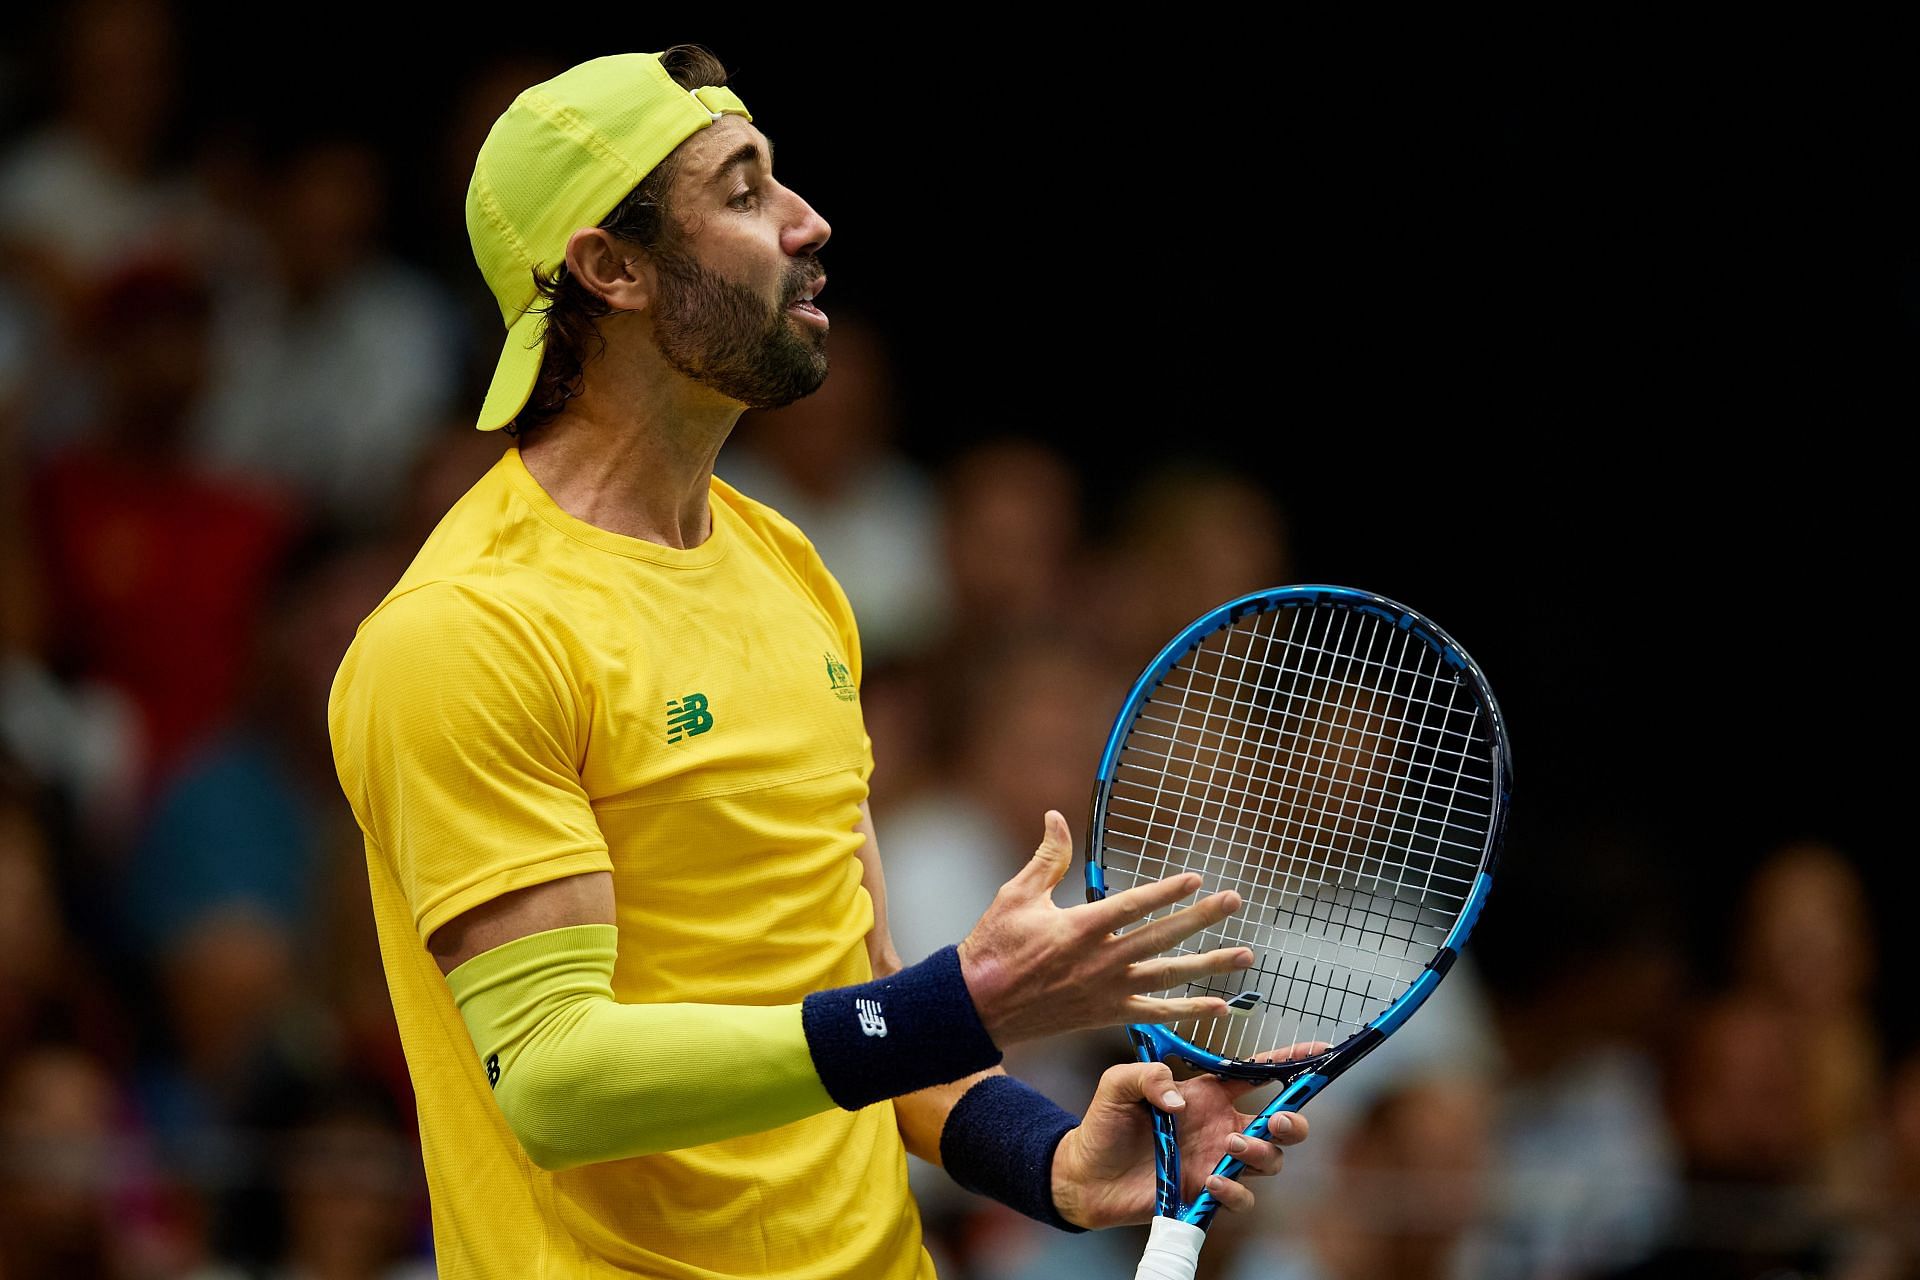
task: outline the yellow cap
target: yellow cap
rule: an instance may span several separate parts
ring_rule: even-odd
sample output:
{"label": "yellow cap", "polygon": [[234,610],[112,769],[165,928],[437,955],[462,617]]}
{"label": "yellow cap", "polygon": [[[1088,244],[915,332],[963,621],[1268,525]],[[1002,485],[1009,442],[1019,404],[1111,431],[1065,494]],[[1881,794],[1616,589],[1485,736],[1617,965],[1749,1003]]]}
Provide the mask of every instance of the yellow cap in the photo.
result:
{"label": "yellow cap", "polygon": [[476,425],[481,430],[499,429],[515,418],[530,396],[543,359],[543,312],[528,310],[538,298],[532,270],[551,271],[563,261],[569,235],[580,227],[598,225],[682,140],[728,113],[753,119],[736,95],[726,87],[704,86],[689,92],[673,80],[654,53],[632,53],[593,58],[521,93],[495,123],[479,151],[467,197],[466,219],[475,258],[500,308],[508,335]]}

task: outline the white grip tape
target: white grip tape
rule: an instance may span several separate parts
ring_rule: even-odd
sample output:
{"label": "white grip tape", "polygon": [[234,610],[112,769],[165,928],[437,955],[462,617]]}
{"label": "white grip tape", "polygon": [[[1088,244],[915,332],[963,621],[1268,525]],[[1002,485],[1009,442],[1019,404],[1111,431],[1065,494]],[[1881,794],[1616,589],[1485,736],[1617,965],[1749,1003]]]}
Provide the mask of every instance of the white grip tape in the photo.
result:
{"label": "white grip tape", "polygon": [[1171,1218],[1156,1217],[1151,1225],[1149,1242],[1136,1274],[1135,1280],[1193,1280],[1205,1234],[1203,1228]]}

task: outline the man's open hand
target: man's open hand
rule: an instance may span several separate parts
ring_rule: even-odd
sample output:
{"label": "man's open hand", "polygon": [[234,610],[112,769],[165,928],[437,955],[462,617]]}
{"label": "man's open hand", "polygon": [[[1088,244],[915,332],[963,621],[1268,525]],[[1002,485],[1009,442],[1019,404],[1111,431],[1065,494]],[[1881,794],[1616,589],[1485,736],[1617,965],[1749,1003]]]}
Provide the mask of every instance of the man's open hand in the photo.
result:
{"label": "man's open hand", "polygon": [[1227,917],[1241,906],[1241,896],[1231,891],[1216,893],[1170,915],[1120,936],[1114,932],[1199,890],[1203,877],[1190,872],[1131,888],[1097,902],[1061,909],[1050,896],[1073,860],[1071,836],[1064,817],[1051,809],[1045,816],[1045,837],[1028,864],[999,890],[990,908],[958,948],[962,971],[985,1030],[999,1048],[1048,1035],[1130,1023],[1167,1023],[1225,1016],[1226,1002],[1216,997],[1153,998],[1141,993],[1171,989],[1204,977],[1249,968],[1255,957],[1247,947],[1225,948],[1194,955],[1160,957],[1160,953]]}

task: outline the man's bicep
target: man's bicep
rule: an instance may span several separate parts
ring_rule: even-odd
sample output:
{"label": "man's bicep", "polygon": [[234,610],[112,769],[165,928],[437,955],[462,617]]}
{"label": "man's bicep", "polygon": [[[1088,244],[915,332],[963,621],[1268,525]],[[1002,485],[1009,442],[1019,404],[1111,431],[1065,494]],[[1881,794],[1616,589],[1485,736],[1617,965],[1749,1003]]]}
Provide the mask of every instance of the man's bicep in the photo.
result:
{"label": "man's bicep", "polygon": [[511,891],[468,910],[434,931],[427,944],[444,975],[476,955],[529,935],[577,925],[615,924],[615,901],[610,872],[597,872],[574,875]]}

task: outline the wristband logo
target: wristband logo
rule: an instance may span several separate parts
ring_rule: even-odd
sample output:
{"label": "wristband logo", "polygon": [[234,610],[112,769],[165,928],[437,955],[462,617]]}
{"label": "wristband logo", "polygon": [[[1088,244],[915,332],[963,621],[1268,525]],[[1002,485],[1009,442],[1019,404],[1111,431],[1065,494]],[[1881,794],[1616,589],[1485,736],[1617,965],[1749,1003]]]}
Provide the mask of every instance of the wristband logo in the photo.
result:
{"label": "wristband logo", "polygon": [[879,1003],[873,1000],[862,998],[855,1001],[855,1007],[862,1032],[869,1037],[885,1037],[889,1031]]}

